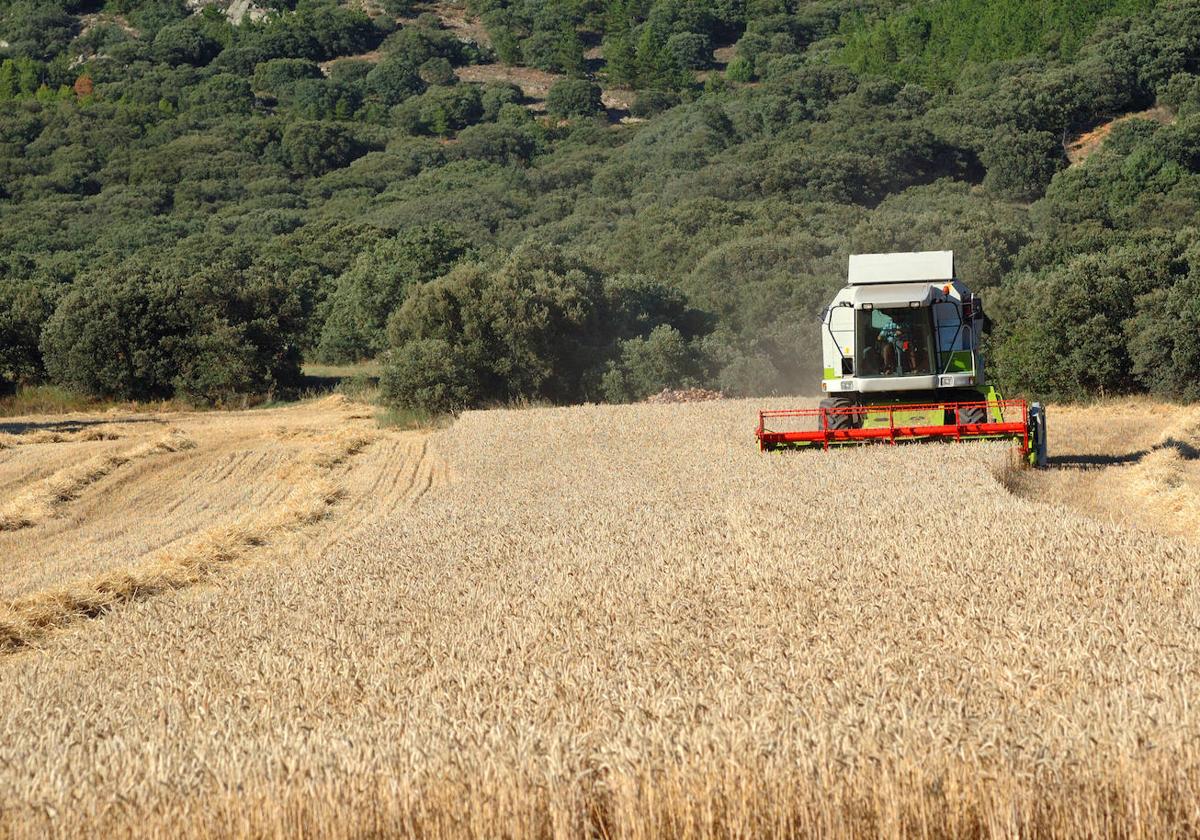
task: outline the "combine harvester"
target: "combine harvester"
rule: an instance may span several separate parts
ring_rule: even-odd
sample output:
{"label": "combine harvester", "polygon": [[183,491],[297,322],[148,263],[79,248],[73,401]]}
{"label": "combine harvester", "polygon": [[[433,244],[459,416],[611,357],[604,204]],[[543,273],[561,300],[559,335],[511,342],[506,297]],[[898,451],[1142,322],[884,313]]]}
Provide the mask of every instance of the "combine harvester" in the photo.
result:
{"label": "combine harvester", "polygon": [[818,408],[760,412],[756,434],[762,451],[918,441],[1012,440],[1030,465],[1043,467],[1047,460],[1046,417],[1041,404],[1003,398],[986,382],[980,346],[983,324],[982,302],[956,276],[953,252],[918,253],[851,255],[847,287],[840,291],[822,317],[824,373],[821,389],[828,394]]}

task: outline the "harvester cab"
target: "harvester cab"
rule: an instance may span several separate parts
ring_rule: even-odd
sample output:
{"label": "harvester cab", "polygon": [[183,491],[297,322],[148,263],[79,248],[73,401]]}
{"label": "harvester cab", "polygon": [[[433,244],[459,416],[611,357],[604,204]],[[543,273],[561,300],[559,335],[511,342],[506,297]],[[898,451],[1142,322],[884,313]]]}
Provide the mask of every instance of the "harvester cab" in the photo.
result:
{"label": "harvester cab", "polygon": [[1040,404],[1004,399],[987,383],[981,348],[984,319],[982,301],[957,277],[953,251],[916,253],[851,255],[847,283],[822,315],[823,378],[820,387],[826,395],[817,409],[760,412],[758,435],[761,449],[770,449],[926,440],[1014,439],[1031,465],[1044,466],[1047,460],[1045,412]]}

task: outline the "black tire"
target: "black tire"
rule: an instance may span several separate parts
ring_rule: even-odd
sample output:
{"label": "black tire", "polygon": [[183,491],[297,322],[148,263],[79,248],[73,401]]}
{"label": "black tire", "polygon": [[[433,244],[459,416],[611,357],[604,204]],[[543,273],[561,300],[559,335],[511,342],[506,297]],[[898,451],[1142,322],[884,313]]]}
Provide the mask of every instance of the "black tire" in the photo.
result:
{"label": "black tire", "polygon": [[[828,430],[847,430],[860,427],[862,423],[862,415],[855,415],[839,413],[835,414],[826,414],[827,426]],[[820,404],[821,409],[844,409],[856,407],[858,403],[846,397],[838,397],[823,399]]]}
{"label": "black tire", "polygon": [[[967,408],[962,408],[957,411],[958,422],[961,424],[979,424],[987,422],[987,410],[982,406]],[[948,425],[955,423],[955,411],[948,409],[946,421]]]}

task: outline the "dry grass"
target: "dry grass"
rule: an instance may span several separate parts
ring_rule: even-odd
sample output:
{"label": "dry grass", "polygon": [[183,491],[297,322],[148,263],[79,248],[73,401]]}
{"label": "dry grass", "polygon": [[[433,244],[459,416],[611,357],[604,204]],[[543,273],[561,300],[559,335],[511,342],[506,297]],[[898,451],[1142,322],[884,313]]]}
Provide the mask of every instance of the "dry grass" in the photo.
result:
{"label": "dry grass", "polygon": [[[12,424],[14,444],[0,454],[0,486],[11,494],[0,506],[0,551],[6,558],[6,574],[0,581],[0,651],[32,645],[49,631],[108,610],[119,604],[202,581],[220,568],[325,518],[346,498],[355,506],[382,502],[352,491],[358,476],[350,478],[350,459],[376,443],[393,457],[399,444],[411,450],[424,436],[418,432],[401,435],[376,430],[371,409],[337,396],[291,408],[250,412],[156,415],[152,418],[119,415],[60,418]],[[367,464],[364,472],[377,476],[394,464]],[[30,470],[39,456],[57,469]],[[114,450],[111,439],[123,440],[124,449]],[[166,422],[180,426],[160,432]]]}
{"label": "dry grass", "polygon": [[[429,439],[384,432],[357,455],[341,457],[334,443],[306,463],[335,476],[343,494],[334,515],[253,549],[256,561],[47,635],[0,660],[0,835],[574,837],[872,836],[1172,836],[1200,830],[1198,546],[1010,494],[999,483],[1009,455],[998,445],[929,446],[761,456],[752,445],[752,403],[473,412]],[[1144,434],[1152,443],[1182,417],[1163,411],[1163,425]],[[1065,440],[1072,421],[1064,414],[1053,428]]]}

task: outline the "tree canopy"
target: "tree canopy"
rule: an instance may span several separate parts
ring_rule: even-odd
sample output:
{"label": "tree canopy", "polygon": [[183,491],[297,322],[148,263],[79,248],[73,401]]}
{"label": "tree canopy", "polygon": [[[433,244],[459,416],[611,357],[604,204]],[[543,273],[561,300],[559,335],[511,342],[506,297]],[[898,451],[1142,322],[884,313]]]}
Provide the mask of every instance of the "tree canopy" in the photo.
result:
{"label": "tree canopy", "polygon": [[278,0],[235,22],[220,2],[195,11],[180,0],[0,0],[0,378],[5,388],[46,379],[96,394],[125,397],[185,396],[208,403],[295,387],[301,360],[387,359],[386,395],[395,402],[441,410],[513,400],[633,400],[666,385],[710,385],[741,395],[809,389],[819,374],[816,317],[843,281],[849,252],[954,248],[964,279],[988,299],[990,358],[1003,388],[1056,399],[1139,392],[1195,400],[1200,361],[1195,334],[1200,213],[1200,0],[915,0],[904,5],[873,0],[596,0],[469,0],[470,31],[394,0],[361,8],[328,0]]}

